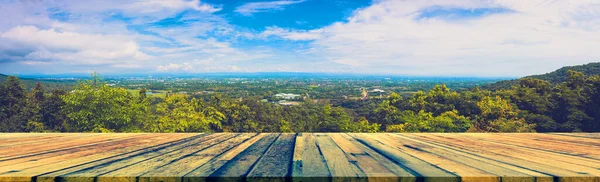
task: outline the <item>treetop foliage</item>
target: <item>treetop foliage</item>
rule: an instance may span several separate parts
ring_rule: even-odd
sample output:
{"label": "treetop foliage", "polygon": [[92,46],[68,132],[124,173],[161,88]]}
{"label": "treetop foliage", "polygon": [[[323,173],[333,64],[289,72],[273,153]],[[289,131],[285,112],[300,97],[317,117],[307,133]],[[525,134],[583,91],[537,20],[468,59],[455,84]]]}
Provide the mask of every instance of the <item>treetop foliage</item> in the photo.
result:
{"label": "treetop foliage", "polygon": [[299,100],[299,105],[287,106],[262,101],[255,98],[234,98],[215,93],[209,97],[167,92],[165,97],[147,97],[145,87],[134,93],[120,87],[109,86],[96,74],[89,80],[80,82],[69,91],[59,90],[46,91],[43,84],[37,83],[28,91],[17,77],[9,76],[0,85],[0,132],[383,132],[564,132],[589,132],[600,131],[600,76],[596,75],[587,76],[582,72],[567,70],[564,81],[556,83],[532,77],[521,78],[509,88],[492,91],[477,87],[466,90],[455,91],[442,84],[434,87],[428,91],[419,91],[410,95],[401,95],[393,92],[380,100],[357,100],[339,105],[313,100],[309,97]]}
{"label": "treetop foliage", "polygon": [[509,89],[513,86],[521,84],[520,82],[525,79],[534,80],[544,81],[549,84],[554,85],[562,83],[568,81],[570,72],[578,72],[589,76],[600,75],[600,61],[595,63],[590,63],[582,65],[572,66],[567,66],[546,74],[528,76],[515,80],[508,80],[500,81],[496,83],[487,85],[484,87],[487,89],[496,90],[505,89]]}

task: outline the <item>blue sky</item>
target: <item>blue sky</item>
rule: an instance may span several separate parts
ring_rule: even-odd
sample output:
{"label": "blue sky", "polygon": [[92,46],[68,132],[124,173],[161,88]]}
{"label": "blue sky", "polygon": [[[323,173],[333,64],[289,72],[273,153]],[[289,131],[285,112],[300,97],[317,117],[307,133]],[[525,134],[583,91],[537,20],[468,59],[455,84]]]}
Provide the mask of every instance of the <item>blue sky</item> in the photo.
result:
{"label": "blue sky", "polygon": [[440,76],[521,76],[548,72],[563,66],[600,61],[600,3],[593,0],[568,1],[562,0],[383,0],[279,0],[272,1],[190,0],[92,0],[84,1],[66,0],[30,1],[9,0],[0,2],[0,63],[0,74],[31,74],[88,73],[94,71],[104,74],[126,74],[232,72],[316,72]]}

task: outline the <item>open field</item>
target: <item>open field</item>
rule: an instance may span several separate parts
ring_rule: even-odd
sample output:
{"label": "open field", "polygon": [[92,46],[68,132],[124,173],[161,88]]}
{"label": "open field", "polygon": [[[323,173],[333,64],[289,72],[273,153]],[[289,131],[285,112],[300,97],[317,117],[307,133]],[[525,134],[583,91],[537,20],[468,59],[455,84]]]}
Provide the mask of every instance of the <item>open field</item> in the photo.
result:
{"label": "open field", "polygon": [[[166,91],[160,90],[154,90],[153,89],[152,94],[147,94],[147,97],[166,98]],[[139,90],[129,89],[126,90],[136,97],[138,97],[140,95]]]}

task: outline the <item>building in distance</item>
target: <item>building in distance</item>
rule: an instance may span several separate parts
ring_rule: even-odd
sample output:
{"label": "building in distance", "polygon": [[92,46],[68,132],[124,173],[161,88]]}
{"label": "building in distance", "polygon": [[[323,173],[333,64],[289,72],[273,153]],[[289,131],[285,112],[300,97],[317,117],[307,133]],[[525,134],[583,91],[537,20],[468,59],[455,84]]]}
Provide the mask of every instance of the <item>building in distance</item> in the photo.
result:
{"label": "building in distance", "polygon": [[293,100],[301,97],[302,96],[298,94],[284,93],[280,93],[276,94],[272,97],[286,100]]}

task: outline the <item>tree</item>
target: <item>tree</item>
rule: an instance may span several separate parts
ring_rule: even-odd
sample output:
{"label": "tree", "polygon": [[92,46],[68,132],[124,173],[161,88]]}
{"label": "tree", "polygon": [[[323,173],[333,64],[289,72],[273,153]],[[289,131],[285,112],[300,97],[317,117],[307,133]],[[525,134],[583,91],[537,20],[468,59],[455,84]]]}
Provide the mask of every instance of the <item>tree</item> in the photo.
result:
{"label": "tree", "polygon": [[38,81],[33,89],[28,93],[27,98],[25,112],[24,110],[27,120],[27,125],[26,130],[29,131],[41,132],[45,130],[42,118],[43,120],[42,105],[45,101],[44,91],[42,85]]}
{"label": "tree", "polygon": [[405,126],[404,124],[393,124],[391,125],[387,125],[386,128],[386,130],[384,131],[389,132],[404,132],[406,131]]}
{"label": "tree", "polygon": [[431,122],[431,125],[435,128],[441,128],[441,130],[437,130],[436,132],[464,132],[471,126],[471,122],[467,117],[459,115],[458,111],[456,110],[451,110],[453,111],[448,111],[443,113],[439,116],[435,117]]}
{"label": "tree", "polygon": [[2,112],[0,120],[0,131],[5,132],[20,132],[25,131],[25,127],[27,122],[27,117],[25,113],[26,105],[26,98],[25,89],[21,82],[17,77],[13,76],[8,76],[6,80],[2,86],[4,95],[3,99],[3,103],[0,107],[0,111]]}
{"label": "tree", "polygon": [[138,132],[141,125],[140,113],[135,106],[136,101],[131,93],[122,88],[114,88],[109,86],[100,80],[96,74],[93,79],[84,81],[77,86],[68,94],[61,97],[66,104],[62,107],[66,114],[68,120],[65,130],[73,132],[82,132],[86,131],[103,132]]}
{"label": "tree", "polygon": [[417,111],[421,110],[425,110],[428,104],[426,100],[428,95],[421,91],[416,92],[413,96],[409,101],[410,106],[410,110]]}
{"label": "tree", "polygon": [[139,91],[139,99],[141,100],[145,100],[147,96],[146,92],[148,91],[144,88],[141,88]]}
{"label": "tree", "polygon": [[399,118],[400,116],[400,110],[397,108],[391,105],[389,100],[385,100],[373,111],[374,115],[374,119],[385,125],[399,124],[400,122]]}
{"label": "tree", "polygon": [[498,96],[494,97],[485,96],[477,105],[481,111],[481,115],[477,119],[473,126],[477,131],[488,132],[530,132],[534,131],[535,124],[530,124],[526,123],[524,119],[517,116],[519,111],[513,108],[508,101],[503,99]]}
{"label": "tree", "polygon": [[339,132],[348,131],[350,126],[351,119],[347,112],[345,112],[343,108],[339,107],[333,107],[330,105],[325,105],[322,110],[323,118],[323,124],[319,130],[317,131],[324,132]]}
{"label": "tree", "polygon": [[280,119],[280,124],[279,122],[280,129],[279,127],[279,132],[290,133],[294,131],[292,130],[290,124],[291,126],[291,123],[283,119]]}
{"label": "tree", "polygon": [[207,104],[211,105],[224,116],[220,123],[223,127],[222,126],[222,131],[229,132],[262,132],[265,126],[258,123],[253,117],[255,114],[250,107],[232,99],[228,99],[221,96],[222,95],[217,94],[212,96]]}
{"label": "tree", "polygon": [[552,111],[549,115],[556,121],[558,125],[555,131],[562,132],[567,132],[578,131],[581,126],[581,123],[585,122],[589,122],[590,119],[585,112],[581,111],[585,108],[585,103],[587,99],[582,93],[583,89],[579,86],[575,87],[570,87],[575,84],[564,82],[556,86],[553,90],[552,94],[549,96],[555,106]]}
{"label": "tree", "polygon": [[546,114],[552,110],[553,104],[548,98],[547,91],[543,91],[547,88],[539,88],[533,85],[525,84],[526,85],[515,86],[511,91],[510,96],[511,94],[511,99],[516,105],[519,109],[527,110],[533,113],[538,114]]}
{"label": "tree", "polygon": [[463,132],[467,130],[470,125],[470,121],[466,117],[458,115],[458,113],[456,110],[450,111],[444,113],[439,116],[433,116],[433,113],[422,110],[418,112],[408,111],[403,111],[401,115],[400,120],[402,120],[401,124],[389,125],[385,128],[387,132]]}
{"label": "tree", "polygon": [[[194,98],[190,101],[187,95],[177,94],[170,94],[164,101],[156,106],[156,112],[158,115],[158,120],[150,124],[147,129],[153,132],[211,132],[211,125],[217,126],[218,128],[222,127],[220,121],[213,119],[217,116],[212,116],[206,117],[203,111],[198,108],[198,103]],[[223,114],[218,113],[219,117]]]}
{"label": "tree", "polygon": [[0,84],[0,132],[6,132],[7,130],[7,125],[6,121],[8,118],[8,108],[9,100],[7,91],[5,85],[5,83],[1,83],[3,84]]}
{"label": "tree", "polygon": [[53,90],[49,97],[46,98],[42,104],[41,108],[42,117],[42,121],[46,129],[52,131],[65,131],[65,128],[67,117],[64,112],[61,108],[64,107],[65,103],[62,99],[67,93],[62,90]]}
{"label": "tree", "polygon": [[547,81],[539,79],[534,78],[530,78],[526,77],[527,78],[523,78],[519,79],[519,83],[518,86],[527,88],[531,88],[535,90],[538,94],[544,95],[550,92],[551,92],[551,84]]}
{"label": "tree", "polygon": [[451,92],[449,88],[445,87],[447,86],[443,84],[441,85],[437,85],[429,92],[425,98],[426,103],[425,107],[425,111],[432,112],[435,117],[445,112],[455,110],[456,104],[459,104],[455,101],[459,99],[459,94],[456,92]]}
{"label": "tree", "polygon": [[370,133],[374,133],[379,132],[380,128],[381,128],[381,124],[376,123],[370,124],[368,120],[364,117],[363,117],[357,122],[352,123],[352,124],[349,131],[346,132],[355,132]]}
{"label": "tree", "polygon": [[577,88],[582,87],[585,81],[585,77],[584,73],[571,70],[568,70],[567,75],[568,75],[566,84],[571,88]]}
{"label": "tree", "polygon": [[535,124],[535,130],[538,132],[551,132],[556,131],[559,125],[554,119],[549,116],[541,114],[528,113],[526,110],[523,115],[523,118],[529,123]]}
{"label": "tree", "polygon": [[585,132],[596,132],[600,131],[600,75],[594,75],[596,76],[591,76],[586,79],[586,83],[587,87],[583,89],[583,93],[586,97],[584,102],[585,106],[583,109],[587,115],[591,117],[591,119],[586,121],[587,122],[582,123],[581,130]]}
{"label": "tree", "polygon": [[394,92],[392,92],[387,99],[389,101],[389,105],[393,106],[400,109],[404,109],[409,107],[409,105],[404,98],[400,95]]}

